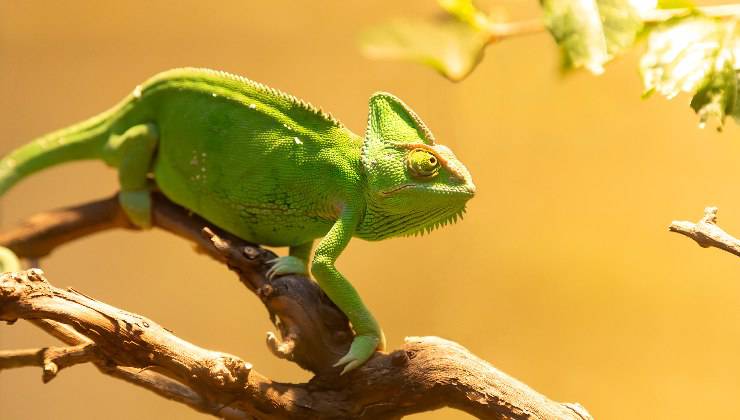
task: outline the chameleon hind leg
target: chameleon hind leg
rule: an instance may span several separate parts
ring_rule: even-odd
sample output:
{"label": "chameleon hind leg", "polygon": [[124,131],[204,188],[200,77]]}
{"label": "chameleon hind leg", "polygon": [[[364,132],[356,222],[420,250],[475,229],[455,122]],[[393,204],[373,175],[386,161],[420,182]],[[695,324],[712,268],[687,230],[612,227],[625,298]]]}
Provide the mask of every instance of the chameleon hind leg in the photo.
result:
{"label": "chameleon hind leg", "polygon": [[121,190],[119,194],[119,202],[132,223],[141,228],[151,228],[151,198],[148,186],[148,175],[151,169],[158,140],[157,130],[155,124],[141,124],[129,128],[123,134],[111,136],[107,146],[107,151],[110,155],[109,163],[118,167],[119,182]]}
{"label": "chameleon hind leg", "polygon": [[279,275],[290,274],[308,274],[308,266],[307,266],[313,244],[313,240],[306,243],[290,247],[289,256],[278,257],[267,262],[273,264],[267,273],[268,278],[272,278]]}

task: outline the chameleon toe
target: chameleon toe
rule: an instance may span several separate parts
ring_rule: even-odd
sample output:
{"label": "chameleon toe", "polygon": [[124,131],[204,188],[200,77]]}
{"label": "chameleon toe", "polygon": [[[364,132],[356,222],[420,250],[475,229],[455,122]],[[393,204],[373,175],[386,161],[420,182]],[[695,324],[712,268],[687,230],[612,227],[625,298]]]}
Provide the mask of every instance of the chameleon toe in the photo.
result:
{"label": "chameleon toe", "polygon": [[146,229],[151,227],[151,201],[150,192],[147,190],[138,190],[136,191],[123,191],[119,193],[119,202],[132,223],[138,227]]}
{"label": "chameleon toe", "polygon": [[267,261],[268,264],[273,264],[267,273],[268,278],[272,279],[272,277],[289,274],[307,274],[304,262],[299,258],[292,256],[283,256]]}
{"label": "chameleon toe", "polygon": [[342,375],[360,366],[374,354],[381,339],[377,336],[371,335],[360,335],[355,337],[348,352],[332,366],[337,367],[344,365],[344,367],[341,373]]}

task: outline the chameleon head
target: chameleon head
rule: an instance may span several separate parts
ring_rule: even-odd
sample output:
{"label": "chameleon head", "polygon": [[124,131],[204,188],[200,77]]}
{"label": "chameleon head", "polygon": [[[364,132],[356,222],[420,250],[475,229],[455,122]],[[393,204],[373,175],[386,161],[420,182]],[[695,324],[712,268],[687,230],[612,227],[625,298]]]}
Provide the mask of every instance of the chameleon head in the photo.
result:
{"label": "chameleon head", "polygon": [[422,233],[455,221],[464,211],[466,202],[475,194],[475,188],[470,173],[449,148],[435,143],[432,133],[416,114],[399,99],[387,93],[376,93],[370,100],[370,109],[367,128],[362,153],[362,160],[366,181],[366,195],[368,207],[361,229],[375,239],[381,239],[386,237]]}

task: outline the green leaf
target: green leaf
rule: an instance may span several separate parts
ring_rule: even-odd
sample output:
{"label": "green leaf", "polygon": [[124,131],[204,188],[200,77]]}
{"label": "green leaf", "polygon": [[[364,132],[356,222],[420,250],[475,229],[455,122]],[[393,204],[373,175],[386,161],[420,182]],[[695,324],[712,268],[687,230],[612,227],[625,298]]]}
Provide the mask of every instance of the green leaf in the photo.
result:
{"label": "green leaf", "polygon": [[545,15],[545,24],[555,39],[561,51],[564,70],[584,67],[596,74],[602,73],[604,64],[625,49],[633,46],[637,34],[642,28],[642,21],[635,5],[628,0],[541,0]]}
{"label": "green leaf", "polygon": [[484,50],[490,37],[485,33],[460,20],[449,18],[439,22],[411,21],[398,21],[373,28],[365,32],[361,38],[361,46],[364,54],[371,58],[404,60],[417,62],[430,66],[449,79],[455,81],[459,81],[468,75],[482,59]]}
{"label": "green leaf", "polygon": [[717,71],[710,72],[706,79],[704,84],[696,93],[692,99],[690,106],[699,116],[702,128],[710,118],[715,118],[719,121],[718,130],[721,131],[723,126],[724,120],[726,115],[733,115],[737,120],[738,116],[737,88],[739,83],[737,81],[738,75],[730,62],[726,62],[723,68]]}
{"label": "green leaf", "polygon": [[653,30],[647,39],[647,50],[639,63],[645,89],[645,97],[655,91],[669,98],[673,98],[681,92],[686,92],[694,94],[691,105],[700,117],[700,125],[704,125],[708,119],[714,117],[718,119],[720,130],[727,114],[740,120],[740,107],[737,103],[737,63],[740,56],[740,34],[737,28],[737,22],[733,20],[721,20],[698,16],[669,21]]}

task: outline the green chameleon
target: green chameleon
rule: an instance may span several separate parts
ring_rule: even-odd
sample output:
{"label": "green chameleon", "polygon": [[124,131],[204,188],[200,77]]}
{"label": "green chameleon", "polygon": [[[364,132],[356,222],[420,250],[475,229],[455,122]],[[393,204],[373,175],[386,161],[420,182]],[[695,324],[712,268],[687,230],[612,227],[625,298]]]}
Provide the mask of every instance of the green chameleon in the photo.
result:
{"label": "green chameleon", "polygon": [[335,262],[353,236],[369,240],[416,234],[456,221],[476,191],[469,172],[447,147],[436,144],[430,130],[402,101],[385,92],[371,96],[368,126],[363,140],[330,115],[297,98],[248,79],[220,71],[186,68],[162,72],[134,89],[132,93],[112,109],[80,123],[41,137],[0,159],[0,195],[25,176],[50,166],[71,160],[98,159],[119,170],[120,203],[133,223],[143,228],[150,227],[150,179],[165,196],[216,225],[248,241],[271,246],[289,246],[289,255],[274,259],[267,275],[308,274],[308,262],[314,240],[321,237],[309,269],[322,289],[347,316],[356,334],[348,353],[335,363],[346,372],[360,366],[378,349],[385,349],[384,334],[354,288],[335,267]]}

